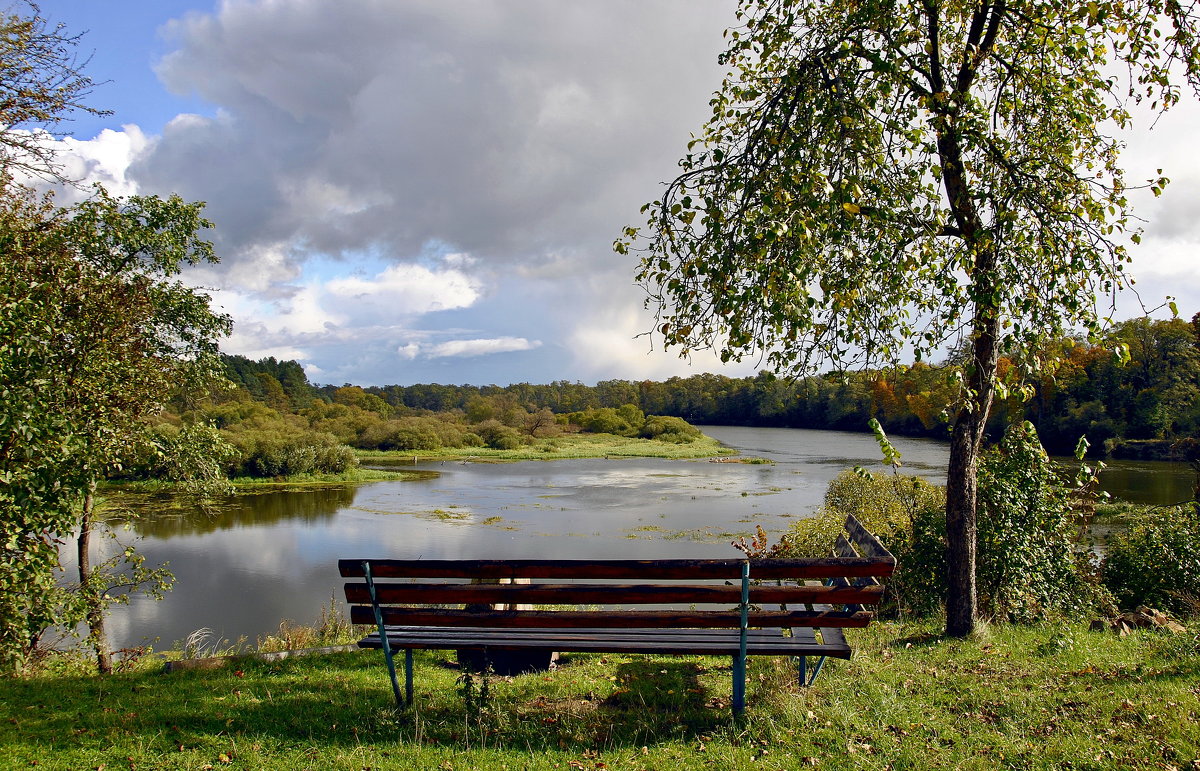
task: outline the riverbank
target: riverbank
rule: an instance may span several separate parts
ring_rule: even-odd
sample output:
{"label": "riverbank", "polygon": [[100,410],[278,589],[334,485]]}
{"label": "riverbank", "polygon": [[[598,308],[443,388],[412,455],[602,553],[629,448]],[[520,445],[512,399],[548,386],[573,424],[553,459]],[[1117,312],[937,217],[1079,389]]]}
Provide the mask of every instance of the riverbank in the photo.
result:
{"label": "riverbank", "polygon": [[[237,477],[226,481],[234,492],[259,492],[313,489],[382,481],[392,481],[412,479],[425,479],[438,476],[435,471],[421,470],[357,468],[336,474],[299,474],[281,478]],[[101,484],[102,490],[142,493],[171,492],[187,492],[188,484],[158,480],[112,480]]]}
{"label": "riverbank", "polygon": [[1190,437],[1176,439],[1135,440],[1115,439],[1106,440],[1104,447],[1107,457],[1119,460],[1145,460],[1179,462],[1191,462],[1200,456],[1200,440]]}
{"label": "riverbank", "polygon": [[1200,753],[1200,640],[1194,630],[1180,636],[1142,630],[1123,638],[1077,625],[991,627],[969,641],[942,638],[934,624],[881,623],[851,636],[858,652],[849,662],[830,661],[812,689],[798,689],[787,661],[755,658],[750,662],[749,708],[742,723],[729,717],[729,660],[699,657],[570,655],[556,671],[490,680],[485,695],[477,679],[467,695],[451,654],[417,652],[417,711],[396,711],[379,651],[365,651],[271,661],[240,661],[224,669],[163,674],[160,664],[105,678],[69,671],[0,681],[0,767],[93,768],[571,769],[748,768],[926,769],[1055,768],[1196,768]]}

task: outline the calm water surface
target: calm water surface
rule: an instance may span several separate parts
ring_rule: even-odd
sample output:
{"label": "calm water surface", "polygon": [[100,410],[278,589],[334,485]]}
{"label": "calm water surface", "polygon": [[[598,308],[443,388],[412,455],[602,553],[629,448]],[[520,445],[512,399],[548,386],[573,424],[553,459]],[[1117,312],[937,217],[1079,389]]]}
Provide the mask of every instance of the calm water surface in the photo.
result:
{"label": "calm water surface", "polygon": [[[166,562],[176,577],[175,589],[161,603],[139,598],[111,612],[110,631],[114,648],[151,643],[163,648],[205,626],[222,639],[253,638],[277,632],[281,618],[312,624],[325,604],[342,593],[335,561],[347,557],[440,558],[644,558],[737,556],[728,542],[759,525],[775,535],[819,506],[829,481],[844,469],[859,465],[880,469],[878,448],[870,435],[793,429],[706,427],[705,432],[746,455],[775,461],[762,465],[645,459],[535,461],[495,464],[449,462],[419,466],[439,473],[430,479],[374,483],[333,489],[241,495],[200,508],[167,495],[141,496],[135,502],[145,513],[131,536],[151,564]],[[941,480],[947,460],[947,444],[930,440],[896,439],[907,471]],[[1183,464],[1165,464],[1161,471],[1189,498],[1191,478]],[[1147,474],[1145,468],[1120,475],[1123,486],[1133,491]]]}

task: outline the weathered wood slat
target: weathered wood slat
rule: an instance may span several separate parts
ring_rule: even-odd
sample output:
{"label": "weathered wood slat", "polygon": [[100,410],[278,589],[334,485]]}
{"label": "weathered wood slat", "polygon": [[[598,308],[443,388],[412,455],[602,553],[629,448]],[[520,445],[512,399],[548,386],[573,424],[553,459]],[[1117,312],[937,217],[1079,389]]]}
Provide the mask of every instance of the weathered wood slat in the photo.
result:
{"label": "weathered wood slat", "polygon": [[[740,614],[724,611],[682,611],[660,610],[628,611],[558,611],[492,610],[474,611],[445,609],[382,607],[381,611],[385,625],[465,627],[486,626],[514,628],[671,628],[739,628]],[[807,611],[764,611],[749,613],[749,624],[753,627],[867,627],[874,616],[870,613],[861,611],[853,613],[834,611],[813,612]],[[371,606],[353,605],[351,609],[351,622],[358,624],[373,624],[375,620]]]}
{"label": "weathered wood slat", "polygon": [[[822,627],[820,630],[822,638],[825,644],[835,647],[844,647],[848,649],[849,647],[842,629],[829,627]],[[793,634],[798,630],[793,629]]]}
{"label": "weathered wood slat", "polygon": [[[739,634],[735,631],[702,630],[706,634],[697,634],[695,630],[640,630],[644,634],[631,635],[607,629],[580,630],[580,634],[547,633],[533,630],[491,629],[477,629],[460,632],[437,627],[388,627],[389,642],[399,648],[453,648],[507,650],[551,649],[563,652],[613,652],[714,655],[734,655],[739,648]],[[747,651],[754,655],[825,655],[847,659],[850,654],[849,646],[818,642],[811,635],[791,638],[781,636],[778,632],[754,631],[747,636]],[[380,648],[379,634],[372,634],[358,644],[365,648]]]}
{"label": "weathered wood slat", "polygon": [[839,534],[835,543],[834,551],[838,557],[855,558],[859,556],[852,543],[848,540],[844,534]]}
{"label": "weathered wood slat", "polygon": [[[540,629],[514,629],[503,627],[480,627],[460,629],[449,629],[433,626],[388,626],[389,636],[398,639],[406,635],[431,633],[437,629],[443,636],[458,640],[488,639],[549,640],[570,641],[599,637],[611,642],[629,641],[634,642],[656,641],[669,637],[675,640],[693,640],[699,642],[725,641],[739,636],[739,631],[728,629],[690,629],[618,628]],[[781,642],[816,642],[816,630],[811,628],[796,628],[789,638],[782,629],[756,629],[748,631],[748,639],[768,642],[777,639]],[[369,636],[378,641],[378,633]]]}
{"label": "weathered wood slat", "polygon": [[[706,580],[711,579],[740,580],[742,559],[610,560],[412,560],[370,559],[372,573],[375,578],[498,578],[680,580]],[[888,553],[885,558],[862,557],[849,559],[839,557],[751,561],[751,577],[757,579],[789,579],[822,578],[832,575],[856,576],[889,575],[894,568],[894,559]],[[349,578],[363,577],[362,559],[343,559],[338,562],[340,575]]]}
{"label": "weathered wood slat", "polygon": [[[507,584],[503,585],[425,584],[376,584],[376,596],[380,604],[539,604],[566,605],[675,604],[712,604],[737,605],[741,600],[741,587],[736,585],[639,585],[617,584]],[[753,585],[750,589],[750,603],[755,604],[795,603],[866,604],[878,602],[883,588],[863,588],[848,586]],[[371,603],[370,594],[366,583],[349,583],[345,585],[346,599],[352,603]]]}
{"label": "weathered wood slat", "polygon": [[883,560],[890,561],[892,569],[885,573],[876,573],[877,576],[890,576],[895,564],[895,558],[872,533],[867,530],[853,515],[848,515],[845,525],[846,531],[860,553],[868,557]]}

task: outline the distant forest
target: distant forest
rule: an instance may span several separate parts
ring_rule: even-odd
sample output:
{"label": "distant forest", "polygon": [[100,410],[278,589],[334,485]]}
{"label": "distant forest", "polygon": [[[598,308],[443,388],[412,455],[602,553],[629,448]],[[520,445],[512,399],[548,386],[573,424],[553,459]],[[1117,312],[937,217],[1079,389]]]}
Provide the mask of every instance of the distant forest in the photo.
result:
{"label": "distant forest", "polygon": [[[562,380],[542,385],[520,383],[507,386],[426,384],[406,386],[361,387],[310,384],[298,362],[226,356],[229,375],[241,395],[284,413],[307,412],[315,429],[319,403],[348,405],[390,419],[459,411],[472,422],[492,418],[512,426],[546,409],[557,415],[633,405],[644,415],[676,416],[694,424],[769,426],[866,431],[869,418],[878,418],[890,434],[947,438],[947,407],[957,391],[959,366],[953,359],[938,365],[917,364],[895,369],[823,374],[794,380],[778,378],[766,372],[742,379],[710,374],[656,381],[607,380],[592,386]],[[1032,393],[1010,395],[995,408],[990,431],[996,438],[1012,420],[1031,420],[1051,453],[1068,453],[1085,434],[1096,454],[1124,445],[1124,440],[1162,440],[1194,446],[1200,435],[1200,316],[1191,321],[1135,319],[1117,324],[1102,345],[1064,339],[1046,356],[1060,363],[1031,385]],[[1000,362],[1002,375],[1016,365],[1006,358]]]}

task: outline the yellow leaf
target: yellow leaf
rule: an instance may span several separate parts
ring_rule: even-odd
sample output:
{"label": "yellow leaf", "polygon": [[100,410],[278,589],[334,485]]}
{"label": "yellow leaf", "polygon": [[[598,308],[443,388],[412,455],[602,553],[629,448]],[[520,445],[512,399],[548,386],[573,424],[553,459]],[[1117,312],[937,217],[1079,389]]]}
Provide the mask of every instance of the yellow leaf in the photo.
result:
{"label": "yellow leaf", "polygon": [[849,213],[854,214],[860,214],[860,208],[857,204],[851,203],[843,203],[843,209]]}

